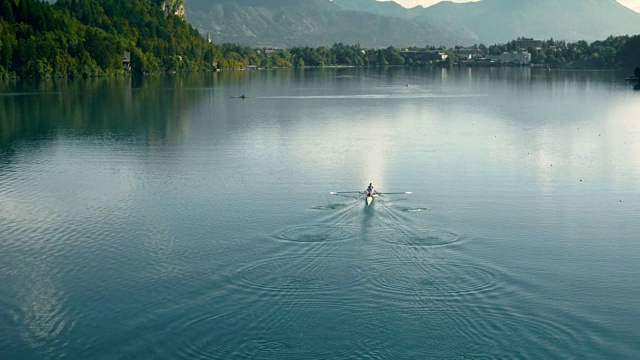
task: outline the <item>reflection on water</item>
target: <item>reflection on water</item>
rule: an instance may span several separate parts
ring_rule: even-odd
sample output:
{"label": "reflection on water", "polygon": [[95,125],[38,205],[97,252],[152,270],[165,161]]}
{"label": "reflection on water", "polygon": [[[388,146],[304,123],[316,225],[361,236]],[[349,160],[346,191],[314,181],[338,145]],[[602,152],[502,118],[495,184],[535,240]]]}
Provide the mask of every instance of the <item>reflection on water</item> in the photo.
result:
{"label": "reflection on water", "polygon": [[381,94],[361,95],[345,95],[301,96],[273,96],[257,97],[257,99],[298,99],[302,100],[327,99],[369,99],[373,100],[394,99],[417,99],[445,97],[452,98],[479,97],[484,95],[471,95],[457,94],[459,95],[451,94],[447,95],[441,94],[439,95],[423,93],[424,94],[387,94],[379,95]]}
{"label": "reflection on water", "polygon": [[[143,356],[155,358],[451,358],[460,357],[515,358],[638,358],[640,284],[638,280],[640,191],[639,94],[623,83],[624,76],[613,72],[546,71],[523,68],[456,69],[378,69],[320,69],[237,72],[160,77],[0,83],[0,280],[0,346],[10,358],[130,358]],[[371,182],[388,194],[367,205],[361,193],[334,193],[361,189]]]}
{"label": "reflection on water", "polygon": [[[52,80],[35,82],[6,83],[0,86],[0,105],[1,148],[7,150],[17,141],[35,141],[53,138],[61,133],[71,135],[104,137],[124,141],[129,138],[145,137],[145,141],[151,143],[168,140],[175,141],[180,139],[188,129],[190,118],[189,114],[190,106],[211,91],[213,80],[209,77],[192,76],[185,78],[171,78],[151,77],[140,79],[123,78],[105,79]],[[201,91],[193,91],[197,87]]]}
{"label": "reflection on water", "polygon": [[45,273],[33,274],[28,279],[24,279],[25,287],[19,297],[20,309],[9,310],[13,316],[13,323],[23,326],[19,331],[23,339],[27,341],[32,348],[37,349],[43,354],[55,354],[65,350],[66,345],[64,341],[60,341],[61,334],[72,332],[75,324],[73,320],[69,321],[70,316],[64,295],[52,283]]}

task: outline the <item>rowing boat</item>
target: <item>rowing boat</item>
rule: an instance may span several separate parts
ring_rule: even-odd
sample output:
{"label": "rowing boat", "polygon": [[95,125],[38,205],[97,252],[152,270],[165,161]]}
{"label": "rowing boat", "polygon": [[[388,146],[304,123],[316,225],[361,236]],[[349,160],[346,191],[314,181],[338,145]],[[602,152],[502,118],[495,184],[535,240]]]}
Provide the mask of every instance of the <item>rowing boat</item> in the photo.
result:
{"label": "rowing boat", "polygon": [[366,198],[366,202],[367,206],[371,204],[373,200],[373,194],[367,194]]}
{"label": "rowing boat", "polygon": [[[346,196],[342,194],[360,194],[360,195],[364,194],[365,196],[365,201],[367,206],[371,205],[373,201],[373,197],[381,196],[385,197],[385,195],[402,194],[413,194],[410,192],[389,192],[381,193],[377,191],[374,191],[376,192],[371,194],[366,191],[350,191],[334,192],[330,192],[330,194],[335,195],[339,195]],[[360,199],[360,196],[356,197]]]}

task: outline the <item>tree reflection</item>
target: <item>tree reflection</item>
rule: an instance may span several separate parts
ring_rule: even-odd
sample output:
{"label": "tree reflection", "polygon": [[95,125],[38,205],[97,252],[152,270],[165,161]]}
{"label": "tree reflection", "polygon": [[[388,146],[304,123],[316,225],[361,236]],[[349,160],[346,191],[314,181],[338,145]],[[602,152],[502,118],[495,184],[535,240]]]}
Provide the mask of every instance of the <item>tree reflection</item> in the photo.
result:
{"label": "tree reflection", "polygon": [[212,89],[214,79],[210,74],[194,74],[192,75],[135,78],[102,78],[32,81],[12,81],[0,83],[0,150],[4,153],[10,152],[16,142],[26,143],[37,142],[54,137],[62,131],[67,136],[147,137],[151,139],[167,141],[179,136],[189,119],[186,115],[193,104],[203,99],[207,91],[188,91],[195,88],[203,90]]}

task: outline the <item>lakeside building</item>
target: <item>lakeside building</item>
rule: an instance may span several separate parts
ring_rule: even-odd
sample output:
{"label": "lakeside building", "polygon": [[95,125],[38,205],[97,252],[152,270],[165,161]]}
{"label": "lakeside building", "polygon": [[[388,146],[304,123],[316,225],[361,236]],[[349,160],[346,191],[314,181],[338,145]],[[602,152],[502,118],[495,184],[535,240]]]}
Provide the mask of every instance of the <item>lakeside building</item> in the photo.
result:
{"label": "lakeside building", "polygon": [[500,56],[484,54],[478,49],[458,49],[455,53],[458,60],[460,66],[468,67],[485,66],[494,66],[499,65],[500,61]]}
{"label": "lakeside building", "polygon": [[531,54],[525,51],[517,52],[518,51],[510,53],[505,51],[500,57],[500,63],[504,65],[531,65]]}
{"label": "lakeside building", "polygon": [[130,71],[131,69],[131,55],[130,51],[125,51],[123,54],[123,66],[124,70]]}

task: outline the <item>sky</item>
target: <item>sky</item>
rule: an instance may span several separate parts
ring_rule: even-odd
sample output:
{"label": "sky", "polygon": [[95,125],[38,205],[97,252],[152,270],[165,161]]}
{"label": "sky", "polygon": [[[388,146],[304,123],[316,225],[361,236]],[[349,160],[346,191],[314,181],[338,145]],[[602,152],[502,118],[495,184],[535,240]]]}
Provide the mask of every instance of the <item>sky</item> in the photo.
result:
{"label": "sky", "polygon": [[[393,0],[399,3],[405,7],[413,7],[419,5],[421,5],[425,7],[430,6],[441,1],[442,0]],[[621,4],[630,8],[640,13],[640,0],[616,0]],[[468,2],[471,0],[449,0],[455,2]],[[388,0],[382,0],[385,1],[390,1]]]}

